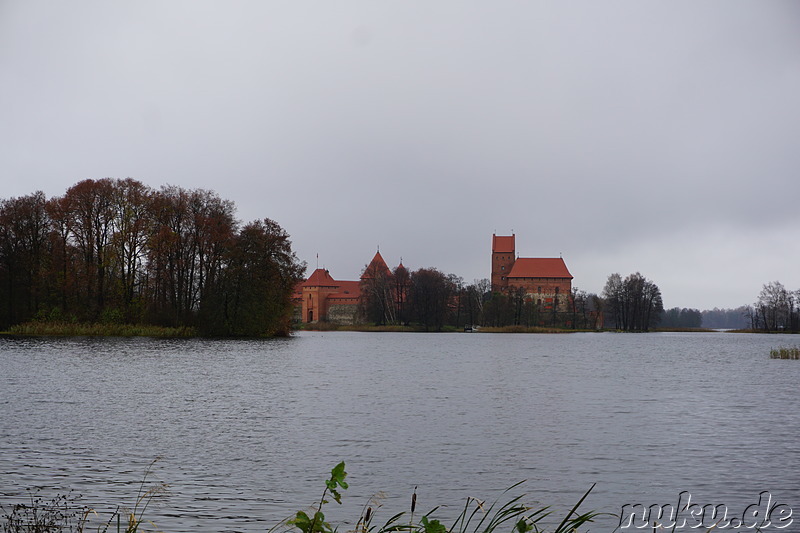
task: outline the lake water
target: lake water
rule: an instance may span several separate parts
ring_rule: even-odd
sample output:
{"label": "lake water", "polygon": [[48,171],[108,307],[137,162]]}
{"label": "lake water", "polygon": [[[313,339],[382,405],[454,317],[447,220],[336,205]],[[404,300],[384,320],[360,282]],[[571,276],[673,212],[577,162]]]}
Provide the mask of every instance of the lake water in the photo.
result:
{"label": "lake water", "polygon": [[[467,496],[494,499],[513,483],[525,479],[526,501],[553,505],[562,512],[597,482],[584,507],[616,513],[626,503],[658,504],[677,503],[679,492],[689,491],[693,502],[727,506],[734,514],[757,502],[762,491],[795,510],[795,523],[782,531],[800,531],[800,361],[769,359],[769,348],[795,344],[793,337],[721,333],[573,334],[568,335],[301,333],[290,339],[255,341],[126,339],[0,339],[0,505],[26,500],[25,488],[42,487],[46,495],[72,488],[83,496],[82,501],[102,511],[113,505],[132,506],[144,471],[156,456],[152,479],[169,483],[169,493],[155,501],[145,515],[165,531],[261,531],[318,500],[331,467],[346,460],[350,489],[344,492],[345,506],[329,505],[327,511],[333,518],[354,519],[371,494],[382,490],[389,494],[376,521],[408,508],[415,485],[419,511],[443,504],[442,516],[455,516]],[[618,520],[609,517],[589,530],[612,531]]]}

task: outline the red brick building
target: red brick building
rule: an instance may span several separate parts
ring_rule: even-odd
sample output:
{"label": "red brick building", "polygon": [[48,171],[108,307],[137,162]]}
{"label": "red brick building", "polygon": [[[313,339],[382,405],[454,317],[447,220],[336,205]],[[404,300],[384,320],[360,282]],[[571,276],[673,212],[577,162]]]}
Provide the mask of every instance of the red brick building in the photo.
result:
{"label": "red brick building", "polygon": [[295,306],[300,312],[298,317],[300,322],[309,323],[329,320],[329,316],[341,319],[346,323],[352,323],[360,295],[359,281],[337,281],[332,277],[327,269],[317,268],[308,279],[297,287],[295,293]]}
{"label": "red brick building", "polygon": [[357,318],[358,307],[361,296],[361,283],[378,275],[391,273],[390,269],[378,251],[363,273],[360,281],[347,281],[335,280],[325,268],[317,268],[306,281],[302,282],[296,287],[293,299],[295,306],[295,320],[304,323],[312,323],[321,321],[342,324],[354,324]]}
{"label": "red brick building", "polygon": [[524,290],[528,298],[547,309],[567,310],[572,287],[572,276],[562,258],[523,258],[517,257],[515,246],[515,235],[507,236],[498,236],[493,234],[491,282],[493,292],[509,293],[520,289]]}

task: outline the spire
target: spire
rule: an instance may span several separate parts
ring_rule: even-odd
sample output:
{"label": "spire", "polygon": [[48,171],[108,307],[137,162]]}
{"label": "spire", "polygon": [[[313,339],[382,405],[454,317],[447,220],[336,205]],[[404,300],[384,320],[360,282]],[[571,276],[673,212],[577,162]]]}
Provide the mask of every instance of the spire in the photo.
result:
{"label": "spire", "polygon": [[371,279],[375,277],[379,274],[387,275],[392,273],[378,250],[372,260],[366,268],[361,278],[364,279]]}

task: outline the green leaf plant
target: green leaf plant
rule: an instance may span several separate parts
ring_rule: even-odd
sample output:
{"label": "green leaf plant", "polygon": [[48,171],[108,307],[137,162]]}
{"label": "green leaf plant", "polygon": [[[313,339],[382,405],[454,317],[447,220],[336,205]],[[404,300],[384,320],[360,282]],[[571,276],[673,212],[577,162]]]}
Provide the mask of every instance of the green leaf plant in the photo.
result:
{"label": "green leaf plant", "polygon": [[326,486],[317,508],[312,517],[302,510],[297,512],[294,518],[287,521],[286,524],[297,527],[303,533],[332,533],[334,532],[329,523],[325,521],[325,517],[322,511],[323,505],[329,502],[325,499],[329,492],[337,503],[341,504],[341,495],[337,488],[344,490],[349,487],[345,479],[347,475],[344,462],[340,462],[331,471],[331,478],[325,482]]}
{"label": "green leaf plant", "polygon": [[[348,533],[499,533],[503,530],[509,533],[576,533],[595,519],[599,512],[577,512],[580,506],[592,491],[594,484],[570,510],[554,529],[546,529],[542,521],[552,513],[550,507],[532,507],[522,503],[523,495],[513,497],[509,495],[503,503],[499,499],[490,504],[472,497],[467,498],[465,506],[449,528],[433,515],[438,507],[422,515],[418,520],[414,519],[417,503],[417,491],[415,487],[411,500],[410,517],[408,522],[402,521],[404,511],[393,515],[382,526],[374,525],[373,520],[384,496],[382,492],[372,497],[364,507],[356,524]],[[298,511],[294,517],[281,523],[298,528],[302,533],[334,533],[338,530],[326,522],[322,510],[328,494],[341,505],[341,495],[337,489],[347,489],[345,463],[341,462],[332,470],[321,499],[312,516],[303,511]],[[507,494],[525,482],[519,482],[502,493]],[[270,531],[278,528],[280,524]]]}

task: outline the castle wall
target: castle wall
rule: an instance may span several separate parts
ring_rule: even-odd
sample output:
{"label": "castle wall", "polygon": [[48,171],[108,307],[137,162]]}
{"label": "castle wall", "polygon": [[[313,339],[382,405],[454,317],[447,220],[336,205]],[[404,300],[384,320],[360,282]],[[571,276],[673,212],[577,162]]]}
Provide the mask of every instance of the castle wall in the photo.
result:
{"label": "castle wall", "polygon": [[571,292],[571,280],[567,278],[513,278],[507,281],[510,289],[521,287],[525,289],[526,293],[535,296],[539,294],[560,295],[569,295]]}
{"label": "castle wall", "polygon": [[343,325],[352,325],[356,323],[356,315],[358,306],[351,303],[343,304],[345,303],[331,303],[328,307],[327,318],[328,322]]}
{"label": "castle wall", "polygon": [[508,291],[513,291],[518,288],[523,288],[528,298],[539,306],[541,310],[552,311],[555,304],[557,312],[565,312],[569,311],[570,307],[569,303],[571,295],[571,280],[563,278],[513,278],[509,280]]}

